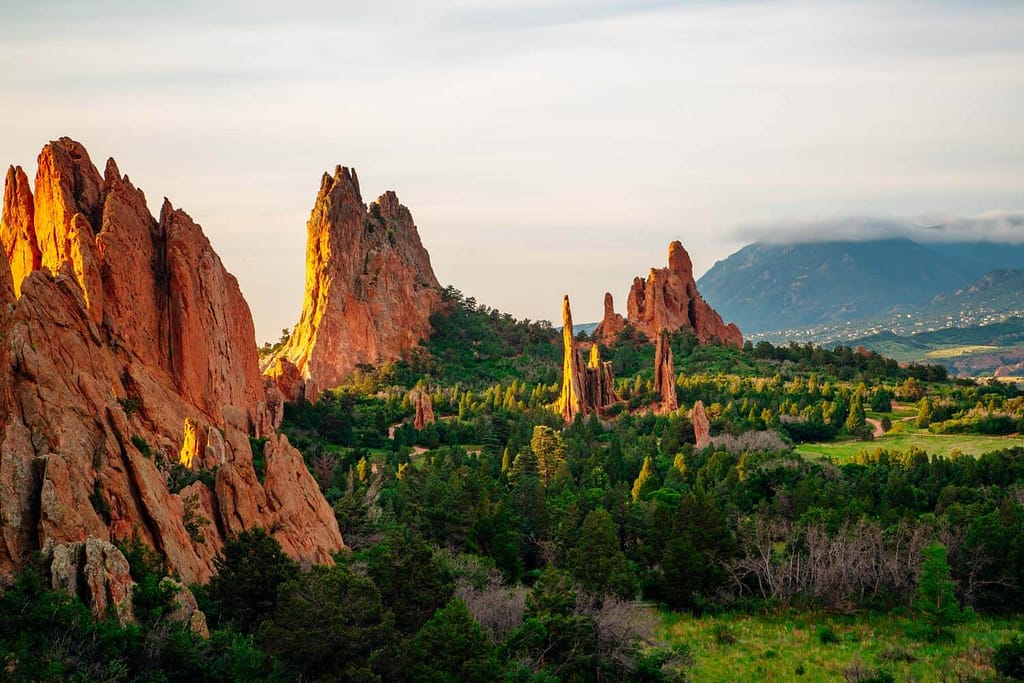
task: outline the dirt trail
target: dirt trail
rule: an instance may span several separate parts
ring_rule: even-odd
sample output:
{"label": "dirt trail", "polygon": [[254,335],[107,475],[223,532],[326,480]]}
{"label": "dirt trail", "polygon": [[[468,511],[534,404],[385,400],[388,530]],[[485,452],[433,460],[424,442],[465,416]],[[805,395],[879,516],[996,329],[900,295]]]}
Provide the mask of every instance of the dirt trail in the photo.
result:
{"label": "dirt trail", "polygon": [[878,438],[884,436],[885,432],[879,420],[872,418],[866,418],[866,422],[872,425],[873,429],[873,437]]}

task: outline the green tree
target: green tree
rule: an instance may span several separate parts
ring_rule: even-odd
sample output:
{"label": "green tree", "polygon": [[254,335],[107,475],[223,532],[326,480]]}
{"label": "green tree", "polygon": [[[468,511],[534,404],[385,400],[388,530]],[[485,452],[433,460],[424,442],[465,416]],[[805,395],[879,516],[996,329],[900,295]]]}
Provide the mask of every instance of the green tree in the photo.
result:
{"label": "green tree", "polygon": [[920,402],[918,414],[916,420],[917,427],[921,428],[925,428],[929,426],[933,419],[934,408],[932,402],[929,398],[925,397]]}
{"label": "green tree", "polygon": [[531,442],[531,448],[536,456],[540,476],[545,485],[549,484],[557,472],[559,464],[564,460],[565,447],[560,433],[545,425],[538,425],[534,427]]}
{"label": "green tree", "polygon": [[226,542],[221,551],[213,560],[217,573],[210,581],[208,593],[214,604],[209,614],[215,621],[230,620],[244,633],[252,633],[265,618],[269,617],[276,605],[278,586],[298,574],[299,566],[285,554],[277,540],[270,536],[261,528],[257,527],[242,532]]}
{"label": "green tree", "polygon": [[439,683],[475,682],[488,683],[499,679],[500,675],[493,650],[488,643],[482,628],[469,612],[464,602],[456,599],[435,613],[416,635],[409,649],[409,660],[403,671],[403,678],[412,682]]}
{"label": "green tree", "polygon": [[583,587],[598,593],[613,592],[626,597],[631,597],[635,591],[635,580],[629,570],[628,564],[619,542],[617,526],[609,513],[602,508],[598,508],[587,514],[580,529],[579,542],[572,554],[572,563],[573,573]]}
{"label": "green tree", "polygon": [[928,628],[930,637],[936,640],[946,634],[949,628],[963,622],[965,615],[956,599],[954,589],[955,585],[950,576],[950,567],[947,561],[946,547],[936,541],[923,550],[924,557],[919,576],[914,604],[915,608]]}
{"label": "green tree", "polygon": [[273,617],[261,630],[259,641],[265,649],[281,658],[292,670],[296,678],[311,679],[328,678],[349,681],[378,681],[372,667],[380,653],[395,640],[391,614],[384,610],[379,592],[371,579],[353,573],[349,567],[339,564],[331,567],[315,566],[310,571],[282,584]]}
{"label": "green tree", "polygon": [[860,393],[854,393],[847,418],[844,424],[846,431],[851,434],[857,433],[866,423],[866,417],[861,398]]}

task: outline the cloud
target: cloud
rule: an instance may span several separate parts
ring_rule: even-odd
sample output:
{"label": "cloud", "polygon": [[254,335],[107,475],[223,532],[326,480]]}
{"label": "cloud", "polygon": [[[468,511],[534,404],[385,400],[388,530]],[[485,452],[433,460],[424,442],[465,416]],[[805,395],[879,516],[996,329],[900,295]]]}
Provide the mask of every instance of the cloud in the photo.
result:
{"label": "cloud", "polygon": [[734,232],[737,237],[744,240],[767,243],[803,243],[837,241],[864,241],[882,239],[909,239],[920,242],[971,242],[976,241],[1017,244],[1024,243],[1024,212],[989,212],[978,216],[905,219],[877,217],[848,217],[802,222],[775,223],[741,227]]}

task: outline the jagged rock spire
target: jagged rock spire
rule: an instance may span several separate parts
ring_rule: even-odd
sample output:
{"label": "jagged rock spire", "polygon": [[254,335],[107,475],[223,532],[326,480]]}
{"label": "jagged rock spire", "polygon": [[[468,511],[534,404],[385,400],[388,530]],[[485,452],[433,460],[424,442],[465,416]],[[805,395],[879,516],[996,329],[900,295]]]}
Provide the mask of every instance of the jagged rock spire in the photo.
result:
{"label": "jagged rock spire", "polygon": [[571,424],[580,415],[599,414],[602,409],[619,400],[614,390],[614,380],[610,362],[601,361],[597,345],[589,346],[589,359],[574,337],[571,310],[568,296],[564,296],[562,305],[563,321],[563,377],[562,388],[557,406],[560,413],[567,424]]}
{"label": "jagged rock spire", "polygon": [[336,386],[360,364],[374,364],[400,358],[430,334],[430,316],[440,307],[440,288],[410,212],[392,191],[386,192],[367,208],[363,203],[356,171],[339,165],[332,176],[325,173],[307,226],[306,275],[305,295],[300,318],[284,348],[264,363],[269,375],[278,376],[280,358],[294,365],[305,382],[305,396],[312,400],[323,390]]}
{"label": "jagged rock spire", "polygon": [[725,324],[721,317],[702,297],[696,289],[691,258],[679,241],[674,241],[669,245],[668,268],[652,268],[646,279],[635,277],[627,300],[627,315],[625,319],[614,311],[610,294],[606,294],[604,317],[595,332],[595,336],[607,344],[611,343],[627,323],[650,338],[655,338],[663,331],[673,332],[682,329],[692,330],[701,343],[715,342],[740,347],[743,341],[741,331],[733,324]]}

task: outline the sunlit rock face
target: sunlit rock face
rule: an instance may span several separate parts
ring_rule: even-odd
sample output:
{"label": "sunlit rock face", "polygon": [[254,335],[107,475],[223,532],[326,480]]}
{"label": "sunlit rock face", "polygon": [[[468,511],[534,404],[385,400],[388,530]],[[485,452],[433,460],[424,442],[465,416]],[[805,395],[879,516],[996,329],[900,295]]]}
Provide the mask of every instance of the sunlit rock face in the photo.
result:
{"label": "sunlit rock face", "polygon": [[614,379],[612,373],[611,363],[601,361],[597,346],[590,346],[588,355],[574,337],[571,310],[568,295],[563,300],[563,382],[557,406],[560,413],[567,424],[574,422],[578,416],[597,414],[604,408],[619,400],[614,390]]}
{"label": "sunlit rock face", "polygon": [[668,268],[652,268],[646,280],[640,277],[634,279],[627,300],[627,314],[625,318],[614,312],[611,295],[606,293],[604,318],[595,331],[595,337],[607,344],[612,342],[627,323],[650,339],[655,339],[663,331],[673,332],[682,329],[692,330],[702,344],[712,342],[739,347],[743,342],[742,334],[735,324],[726,324],[721,317],[702,297],[697,290],[691,258],[679,241],[669,244]]}
{"label": "sunlit rock face", "polygon": [[362,200],[356,171],[338,166],[333,175],[325,174],[307,226],[306,285],[301,317],[284,347],[266,362],[264,367],[282,377],[284,371],[273,369],[279,358],[294,364],[303,380],[305,396],[313,401],[323,390],[336,386],[359,365],[398,359],[430,335],[430,316],[440,306],[440,288],[410,212],[390,190],[367,207]]}
{"label": "sunlit rock face", "polygon": [[[6,257],[0,260],[0,535],[0,581],[7,580],[35,550],[94,540],[105,543],[136,538],[158,550],[185,582],[206,581],[213,573],[212,560],[228,535],[257,525],[272,530],[287,552],[305,562],[331,562],[330,553],[344,547],[335,518],[297,452],[273,430],[280,423],[280,392],[259,373],[251,314],[234,277],[227,272],[199,225],[165,200],[158,220],[149,213],[143,193],[109,160],[101,176],[80,144],[64,137],[42,149],[34,193],[19,167],[7,172],[0,235]],[[262,483],[253,468],[250,437],[264,437],[265,474]]]}

